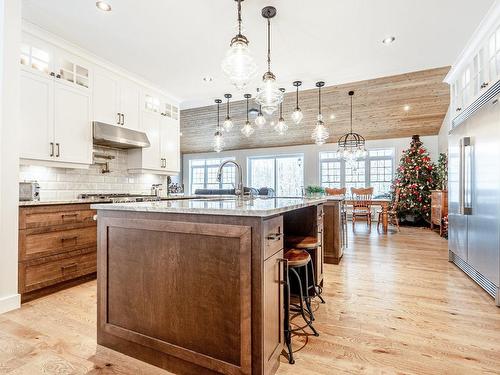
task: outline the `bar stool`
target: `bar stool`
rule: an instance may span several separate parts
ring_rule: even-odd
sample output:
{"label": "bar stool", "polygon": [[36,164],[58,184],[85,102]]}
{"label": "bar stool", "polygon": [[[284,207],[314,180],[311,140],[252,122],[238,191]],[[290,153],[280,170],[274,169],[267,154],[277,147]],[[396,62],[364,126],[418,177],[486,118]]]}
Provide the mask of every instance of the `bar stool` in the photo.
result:
{"label": "bar stool", "polygon": [[[285,238],[288,249],[289,248],[301,249],[305,250],[309,253],[317,249],[321,245],[317,237],[313,236],[288,236]],[[323,305],[325,302],[321,295],[322,291],[322,287],[318,284],[315,277],[314,267],[311,261],[310,265],[313,282],[311,289],[313,289],[313,297],[318,297]],[[313,319],[314,321],[314,314]]]}
{"label": "bar stool", "polygon": [[[290,365],[295,363],[291,346],[291,333],[301,330],[308,326],[315,337],[320,335],[312,325],[313,317],[310,307],[310,303],[307,302],[310,298],[308,291],[315,286],[313,282],[309,286],[308,266],[311,262],[311,256],[307,251],[300,249],[290,249],[283,255],[286,262],[285,273],[285,287],[284,300],[285,308],[284,325],[285,341],[289,354],[288,358]],[[298,312],[302,317],[307,326],[291,329],[290,321],[290,311]],[[299,304],[290,304],[291,291],[290,284],[290,276],[292,274],[298,286],[298,291],[297,295],[299,299]],[[303,270],[304,272],[305,289],[302,284],[303,280],[299,273]],[[291,307],[295,308],[293,311]]]}

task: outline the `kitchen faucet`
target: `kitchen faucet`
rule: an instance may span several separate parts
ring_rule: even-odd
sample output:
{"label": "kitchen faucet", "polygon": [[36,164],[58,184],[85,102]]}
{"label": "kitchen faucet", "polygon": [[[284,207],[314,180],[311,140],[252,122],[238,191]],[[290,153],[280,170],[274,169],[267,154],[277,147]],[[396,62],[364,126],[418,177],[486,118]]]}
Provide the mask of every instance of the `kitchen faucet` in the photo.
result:
{"label": "kitchen faucet", "polygon": [[223,169],[227,164],[231,164],[235,165],[238,171],[238,184],[236,188],[235,189],[235,193],[240,199],[244,199],[244,191],[242,179],[242,169],[240,165],[236,162],[232,160],[226,160],[219,165],[217,176],[217,181],[221,182]]}

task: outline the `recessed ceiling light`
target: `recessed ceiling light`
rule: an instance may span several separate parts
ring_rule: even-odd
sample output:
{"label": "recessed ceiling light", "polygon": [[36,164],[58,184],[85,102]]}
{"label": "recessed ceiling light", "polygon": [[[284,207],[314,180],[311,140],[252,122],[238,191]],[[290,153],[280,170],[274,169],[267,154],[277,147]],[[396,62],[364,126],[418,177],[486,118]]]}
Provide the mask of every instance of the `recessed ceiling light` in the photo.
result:
{"label": "recessed ceiling light", "polygon": [[213,82],[214,78],[211,76],[205,76],[204,78],[203,76],[203,81],[209,83]]}
{"label": "recessed ceiling light", "polygon": [[382,40],[382,41],[384,44],[389,45],[393,43],[396,39],[394,36],[389,36]]}
{"label": "recessed ceiling light", "polygon": [[100,0],[96,2],[96,7],[101,10],[107,12],[112,10],[111,6],[108,2]]}
{"label": "recessed ceiling light", "polygon": [[410,105],[406,104],[405,106],[404,104],[404,111],[408,112],[411,108]]}

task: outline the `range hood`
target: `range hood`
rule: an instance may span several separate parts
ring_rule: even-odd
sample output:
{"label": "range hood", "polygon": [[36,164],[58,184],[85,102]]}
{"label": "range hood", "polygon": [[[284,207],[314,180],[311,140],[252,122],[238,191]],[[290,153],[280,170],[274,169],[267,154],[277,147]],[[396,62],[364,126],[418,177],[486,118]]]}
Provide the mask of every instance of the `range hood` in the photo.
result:
{"label": "range hood", "polygon": [[143,132],[129,129],[122,127],[94,121],[93,124],[93,144],[123,149],[138,148],[143,148],[150,147],[150,143],[147,135]]}

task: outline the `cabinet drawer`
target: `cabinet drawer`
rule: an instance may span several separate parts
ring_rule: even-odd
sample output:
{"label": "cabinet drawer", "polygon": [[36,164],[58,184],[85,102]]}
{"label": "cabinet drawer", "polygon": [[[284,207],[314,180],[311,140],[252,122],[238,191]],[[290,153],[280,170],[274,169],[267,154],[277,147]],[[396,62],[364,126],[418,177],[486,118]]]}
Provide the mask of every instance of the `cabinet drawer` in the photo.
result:
{"label": "cabinet drawer", "polygon": [[20,241],[19,245],[20,251],[20,261],[31,259],[58,253],[65,252],[77,249],[96,246],[97,231],[95,226],[66,230],[41,233],[32,233],[26,230],[20,231]]}
{"label": "cabinet drawer", "polygon": [[93,218],[96,212],[90,209],[88,205],[65,205],[61,206],[50,206],[36,207],[20,208],[20,229],[28,229],[49,227],[67,225],[95,225]]}
{"label": "cabinet drawer", "polygon": [[283,248],[283,216],[279,216],[274,218],[264,221],[263,226],[264,255],[264,259],[266,259],[274,254]]}
{"label": "cabinet drawer", "polygon": [[41,261],[37,262],[32,262],[20,263],[19,271],[20,273],[20,288],[22,293],[28,292],[82,276],[96,272],[96,251],[92,249],[92,251],[85,253],[77,252],[62,258],[60,257],[55,259],[45,258]]}

